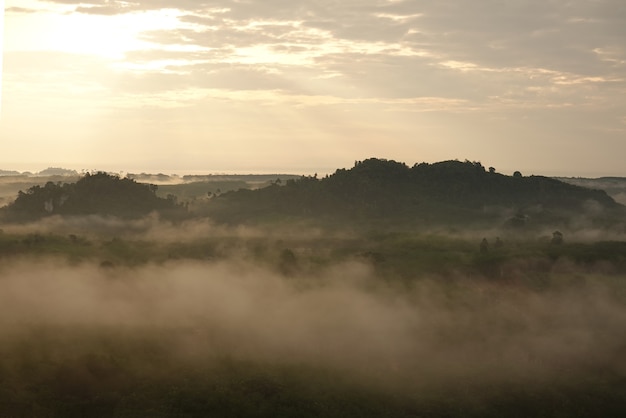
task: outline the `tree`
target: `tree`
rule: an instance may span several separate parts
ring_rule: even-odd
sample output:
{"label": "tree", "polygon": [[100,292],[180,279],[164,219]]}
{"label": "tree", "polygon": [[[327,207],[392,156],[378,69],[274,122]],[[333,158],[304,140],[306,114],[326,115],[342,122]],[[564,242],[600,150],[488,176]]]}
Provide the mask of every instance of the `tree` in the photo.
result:
{"label": "tree", "polygon": [[559,245],[563,244],[563,234],[559,231],[554,231],[553,234],[551,241],[552,244],[555,245]]}
{"label": "tree", "polygon": [[480,252],[483,253],[487,253],[488,251],[488,242],[486,238],[483,238],[480,244]]}
{"label": "tree", "polygon": [[169,214],[173,215],[183,209],[172,195],[165,199],[160,198],[155,194],[156,186],[138,183],[133,180],[126,178],[121,179],[117,176],[101,172],[92,174],[88,173],[74,184],[47,182],[44,187],[38,186],[33,186],[25,192],[19,192],[16,201],[5,208],[4,212],[9,219],[21,221],[38,219],[50,215],[88,215],[92,214],[109,215],[125,218],[137,218],[145,215],[153,211],[165,211]]}

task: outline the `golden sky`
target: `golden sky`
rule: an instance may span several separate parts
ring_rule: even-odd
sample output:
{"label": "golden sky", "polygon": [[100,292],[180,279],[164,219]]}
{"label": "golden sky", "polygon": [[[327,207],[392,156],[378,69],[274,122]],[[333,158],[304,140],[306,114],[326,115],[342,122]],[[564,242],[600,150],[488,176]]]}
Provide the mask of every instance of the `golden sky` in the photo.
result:
{"label": "golden sky", "polygon": [[0,168],[37,171],[49,166],[84,169],[178,173],[203,172],[256,172],[325,173],[371,156],[411,163],[452,159],[475,160],[506,174],[519,169],[525,174],[588,176],[626,175],[626,8],[622,0],[473,0],[247,0],[135,0],[4,0],[4,47],[0,125]]}

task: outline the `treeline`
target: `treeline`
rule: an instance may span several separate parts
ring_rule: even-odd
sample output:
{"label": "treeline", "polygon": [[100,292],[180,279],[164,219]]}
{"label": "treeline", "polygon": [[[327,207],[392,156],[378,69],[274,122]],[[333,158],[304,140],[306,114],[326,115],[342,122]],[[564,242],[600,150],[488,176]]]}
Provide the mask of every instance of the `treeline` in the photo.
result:
{"label": "treeline", "polygon": [[156,195],[157,186],[138,183],[131,179],[121,177],[101,172],[93,174],[87,174],[74,183],[48,182],[43,186],[35,185],[24,192],[20,191],[15,201],[2,209],[1,216],[5,221],[28,221],[35,220],[52,215],[104,215],[122,218],[138,218],[155,211],[159,212],[165,216],[179,216],[186,211],[182,206],[177,204],[174,198],[161,198]]}
{"label": "treeline", "polygon": [[355,162],[354,168],[337,170],[334,174],[320,179],[315,176],[303,177],[297,180],[288,180],[283,184],[277,182],[266,188],[252,191],[241,190],[224,194],[207,208],[208,214],[219,220],[236,222],[278,216],[329,218],[340,218],[354,220],[393,220],[424,222],[464,223],[469,221],[492,220],[508,212],[510,225],[521,225],[531,216],[537,221],[550,221],[585,211],[590,202],[606,216],[611,211],[622,213],[623,208],[603,191],[587,189],[542,176],[525,177],[516,171],[514,176],[499,174],[493,168],[487,169],[478,162],[446,161],[432,164],[422,163],[410,167],[400,162],[373,158]]}
{"label": "treeline", "polygon": [[[138,183],[134,180],[104,173],[87,174],[75,183],[48,182],[43,186],[34,186],[19,194],[15,202],[2,209],[2,218],[7,221],[29,221],[52,215],[86,215],[95,214],[136,219],[156,210],[164,217],[175,218],[208,216],[216,221],[229,223],[279,221],[294,219],[322,222],[380,222],[399,225],[407,224],[465,226],[471,223],[481,226],[497,226],[524,227],[530,225],[549,225],[566,227],[569,219],[583,216],[597,226],[606,227],[623,223],[625,208],[601,190],[593,190],[541,176],[523,176],[517,171],[512,177],[498,173],[492,168],[487,169],[478,162],[446,161],[432,164],[422,163],[410,167],[400,162],[373,158],[358,162],[350,169],[339,169],[323,178],[308,176],[273,181],[269,186],[252,190],[243,188],[223,193],[211,192],[207,185],[191,183],[187,185],[191,194],[205,196],[199,200],[169,192],[167,186],[158,194],[156,185]],[[208,187],[204,193],[200,193],[199,188]]]}

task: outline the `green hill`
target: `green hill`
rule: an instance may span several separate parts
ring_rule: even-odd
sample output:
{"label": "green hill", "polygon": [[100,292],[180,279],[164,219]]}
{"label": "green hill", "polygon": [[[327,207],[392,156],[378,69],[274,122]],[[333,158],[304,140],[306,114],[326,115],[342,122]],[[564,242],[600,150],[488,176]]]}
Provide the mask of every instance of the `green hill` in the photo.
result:
{"label": "green hill", "polygon": [[[330,224],[371,224],[425,226],[439,225],[491,227],[495,226],[524,227],[543,226],[566,227],[576,222],[595,227],[624,226],[626,208],[616,202],[602,190],[590,189],[542,176],[502,175],[475,162],[447,161],[430,164],[422,163],[410,167],[402,162],[372,158],[358,162],[350,169],[338,169],[331,175],[321,178],[306,176],[273,181],[269,186],[257,189],[232,190],[195,203],[191,207],[193,216],[208,216],[217,221],[229,223],[301,220]],[[128,218],[138,218],[156,210],[166,217],[187,216],[186,210],[175,202],[177,197],[165,190],[170,198],[160,197],[155,185],[138,183],[134,180],[104,173],[86,174],[75,183],[49,182],[31,187],[25,192],[20,191],[16,200],[2,210],[2,218],[8,221],[29,221],[52,215],[86,215],[95,214]],[[204,193],[204,186],[191,183],[187,187],[201,187]]]}
{"label": "green hill", "polygon": [[127,218],[138,218],[156,210],[167,217],[184,212],[183,208],[179,206],[171,199],[163,199],[156,195],[157,186],[137,183],[133,180],[100,172],[95,174],[87,174],[74,183],[48,182],[43,186],[36,185],[29,188],[26,192],[20,191],[16,200],[2,209],[2,218],[8,221],[26,221],[35,220],[52,215],[90,215],[94,214]]}
{"label": "green hill", "polygon": [[396,161],[373,158],[356,162],[352,169],[340,169],[326,178],[304,177],[297,180],[289,180],[283,185],[275,184],[259,190],[244,190],[226,193],[210,202],[206,210],[208,215],[220,221],[235,222],[250,220],[262,221],[283,217],[307,219],[375,222],[399,222],[417,224],[434,224],[465,225],[469,222],[477,222],[483,225],[496,225],[523,226],[527,224],[566,224],[572,216],[585,216],[597,223],[615,222],[623,218],[625,208],[617,203],[602,190],[593,190],[541,176],[524,177],[519,173],[513,176],[502,175],[475,162],[446,161],[432,164],[422,163],[411,167]]}

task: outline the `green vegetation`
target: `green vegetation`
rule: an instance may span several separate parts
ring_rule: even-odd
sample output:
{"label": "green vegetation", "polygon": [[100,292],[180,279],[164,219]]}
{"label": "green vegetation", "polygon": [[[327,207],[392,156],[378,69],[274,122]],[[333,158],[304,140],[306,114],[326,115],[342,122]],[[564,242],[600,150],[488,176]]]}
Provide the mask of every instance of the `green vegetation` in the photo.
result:
{"label": "green vegetation", "polygon": [[492,237],[489,252],[480,252],[480,239],[429,234],[403,233],[369,233],[355,236],[353,232],[351,237],[310,237],[294,238],[271,234],[246,239],[221,234],[203,237],[190,236],[184,240],[162,241],[130,237],[90,238],[73,234],[65,236],[52,233],[0,234],[0,259],[8,259],[19,256],[58,257],[75,262],[98,262],[109,261],[118,266],[138,266],[153,263],[161,264],[173,260],[217,261],[235,259],[264,265],[279,271],[285,262],[297,269],[298,274],[309,276],[333,264],[356,261],[372,266],[381,280],[412,281],[431,276],[452,277],[459,275],[484,280],[513,280],[519,272],[515,268],[524,265],[523,277],[554,271],[564,260],[583,271],[592,271],[599,266],[615,275],[626,274],[626,241],[567,242],[560,245],[551,244],[547,237],[529,240],[512,237],[499,247],[495,246]]}
{"label": "green vegetation", "polygon": [[221,358],[206,364],[188,363],[177,359],[171,353],[171,346],[186,335],[179,330],[144,331],[103,329],[89,330],[62,329],[26,329],[3,346],[0,364],[5,376],[20,383],[0,388],[0,410],[4,416],[59,417],[271,417],[467,417],[524,417],[532,416],[555,417],[619,417],[623,413],[625,384],[610,376],[590,376],[583,384],[566,380],[573,375],[567,374],[549,385],[540,384],[532,386],[511,382],[496,384],[477,384],[473,382],[459,382],[444,389],[425,390],[419,387],[401,391],[380,385],[366,385],[328,370],[298,365],[266,364]]}
{"label": "green vegetation", "polygon": [[[321,179],[306,177],[271,182],[266,188],[234,190],[233,179],[201,179],[171,188],[152,186],[101,173],[85,175],[75,183],[51,183],[30,188],[5,209],[0,234],[0,416],[57,417],[559,417],[622,417],[626,409],[626,249],[623,208],[603,193],[541,177],[503,176],[476,163],[453,161],[409,167],[399,162],[371,159]],[[206,191],[209,182],[232,189]]]}
{"label": "green vegetation", "polygon": [[123,218],[138,218],[144,216],[153,211],[157,211],[170,216],[182,212],[182,208],[176,206],[172,200],[163,199],[156,196],[157,186],[139,184],[132,180],[115,176],[100,172],[95,174],[87,174],[75,183],[58,183],[48,182],[42,187],[38,185],[32,187],[25,192],[20,191],[17,198],[14,202],[3,209],[3,215],[6,220],[13,221],[30,221],[53,215],[67,215],[71,216],[96,214],[113,216]]}
{"label": "green vegetation", "polygon": [[223,192],[250,188],[249,184],[243,181],[236,181],[212,181],[210,182],[202,181],[169,185],[160,185],[157,191],[157,195],[161,197],[167,198],[168,195],[174,195],[181,201],[192,201],[196,199],[209,197],[214,195],[218,195]]}
{"label": "green vegetation", "polygon": [[[351,233],[343,236],[336,231],[297,237],[278,231],[241,236],[217,229],[213,235],[176,240],[63,236],[50,233],[0,233],[1,304],[0,313],[0,414],[4,416],[120,416],[231,416],[388,417],[619,416],[626,406],[626,387],[622,353],[625,341],[619,332],[626,309],[626,242],[614,241],[550,243],[550,239],[503,239],[497,248],[491,236],[489,250],[481,253],[478,238],[393,232]],[[250,283],[238,288],[239,276],[252,275]],[[226,275],[217,287],[211,287],[212,279]],[[294,335],[309,334],[302,343]]]}
{"label": "green vegetation", "polygon": [[280,216],[289,218],[312,219],[322,223],[339,219],[343,222],[380,222],[386,227],[396,224],[419,226],[446,225],[451,226],[472,224],[487,227],[506,225],[513,227],[568,226],[573,216],[585,213],[596,227],[614,225],[623,220],[624,208],[602,191],[583,188],[540,176],[507,176],[486,170],[480,163],[452,161],[431,164],[421,163],[410,168],[404,164],[389,160],[369,159],[355,164],[351,170],[342,169],[325,178],[303,177],[298,180],[288,180],[284,186],[276,184],[257,190],[242,190],[221,195],[218,200],[207,205],[204,213],[216,220],[233,223],[268,221]]}
{"label": "green vegetation", "polygon": [[0,177],[0,207],[5,206],[13,202],[17,197],[20,190],[24,191],[36,186],[41,186],[47,182],[51,182],[55,184],[67,182],[75,182],[81,178],[77,175],[72,177],[64,176],[58,176],[38,177],[16,174],[17,175],[3,176]]}
{"label": "green vegetation", "polygon": [[207,217],[222,223],[237,224],[241,223],[256,224],[300,221],[330,227],[335,223],[349,223],[358,228],[370,225],[382,230],[440,226],[451,228],[470,225],[481,228],[506,227],[514,229],[537,231],[545,227],[560,229],[583,227],[624,230],[625,207],[617,203],[602,190],[589,189],[541,176],[501,175],[492,168],[487,170],[478,162],[445,161],[433,164],[422,163],[409,167],[402,163],[372,158],[364,161],[357,161],[351,170],[341,169],[321,180],[314,176],[296,178],[278,175],[252,176],[185,176],[183,183],[157,185],[137,183],[133,178],[163,182],[173,181],[171,177],[164,175],[133,175],[123,178],[103,173],[87,174],[75,183],[47,182],[44,186],[34,185],[25,192],[19,192],[16,200],[3,209],[4,219],[10,221],[29,221],[52,215],[84,215],[95,214],[125,218],[139,218],[151,212],[158,212],[165,217],[181,219],[188,216],[200,218]]}
{"label": "green vegetation", "polygon": [[157,191],[157,196],[164,198],[171,196],[175,196],[178,201],[192,204],[197,200],[205,200],[229,191],[236,191],[242,189],[255,189],[265,187],[276,182],[279,184],[291,179],[298,179],[300,176],[285,174],[253,174],[248,175],[238,174],[234,175],[222,174],[200,175],[186,175],[182,177],[174,176],[170,176],[163,174],[152,175],[143,173],[141,174],[132,174],[130,173],[125,176],[140,183],[149,184],[155,183],[159,185]]}

